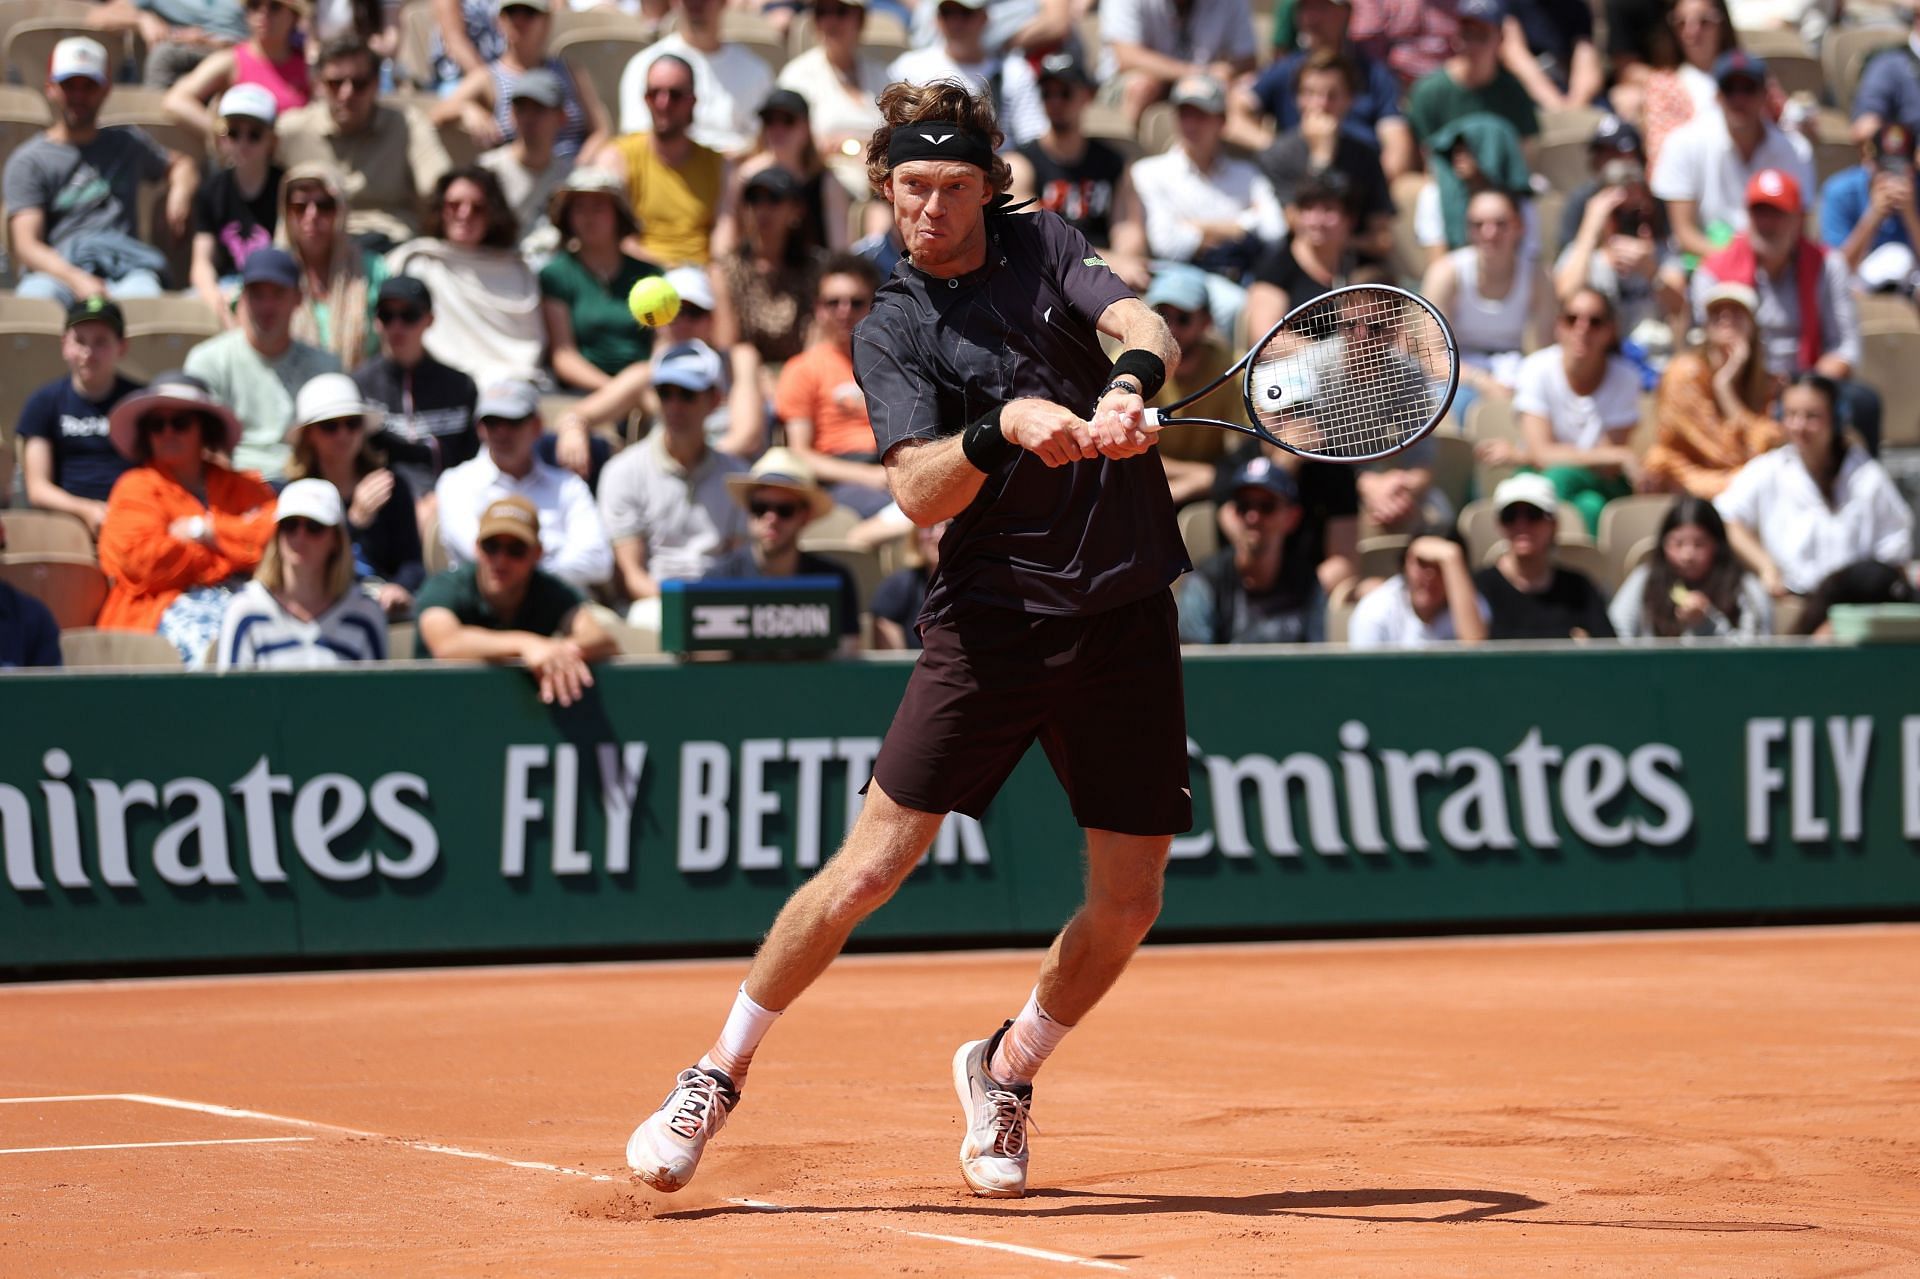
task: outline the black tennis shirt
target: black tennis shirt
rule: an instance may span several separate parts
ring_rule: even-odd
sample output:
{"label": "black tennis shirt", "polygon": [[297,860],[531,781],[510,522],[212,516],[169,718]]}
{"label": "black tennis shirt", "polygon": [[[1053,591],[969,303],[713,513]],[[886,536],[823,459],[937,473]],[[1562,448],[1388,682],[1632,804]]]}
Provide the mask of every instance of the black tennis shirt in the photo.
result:
{"label": "black tennis shirt", "polygon": [[[904,441],[939,439],[959,433],[990,409],[1018,398],[1045,398],[1087,418],[1112,373],[1095,324],[1108,305],[1134,295],[1079,234],[1051,211],[1028,214],[988,214],[988,261],[974,272],[947,280],[924,274],[902,259],[854,334],[853,363],[881,454]],[[922,622],[936,620],[958,601],[1047,615],[1089,615],[1120,607],[1161,591],[1190,566],[1176,526],[1167,481],[1156,450],[1125,460],[1096,458],[1053,469],[1024,449],[1000,465],[942,538],[939,567],[929,585]]]}

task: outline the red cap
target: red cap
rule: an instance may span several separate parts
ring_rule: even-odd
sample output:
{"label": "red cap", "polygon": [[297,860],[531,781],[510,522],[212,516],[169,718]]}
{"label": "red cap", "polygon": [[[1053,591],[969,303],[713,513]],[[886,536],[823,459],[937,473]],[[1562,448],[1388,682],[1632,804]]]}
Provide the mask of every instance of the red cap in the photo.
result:
{"label": "red cap", "polygon": [[1803,211],[1802,196],[1798,183],[1792,176],[1778,169],[1766,169],[1757,173],[1750,179],[1746,191],[1746,207],[1769,206],[1787,213],[1796,214]]}

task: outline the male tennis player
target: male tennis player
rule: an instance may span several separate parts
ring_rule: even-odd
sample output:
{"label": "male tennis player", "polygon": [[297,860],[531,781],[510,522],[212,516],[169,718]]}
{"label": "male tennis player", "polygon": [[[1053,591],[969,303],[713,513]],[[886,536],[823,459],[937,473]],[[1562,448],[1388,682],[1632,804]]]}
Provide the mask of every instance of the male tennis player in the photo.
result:
{"label": "male tennis player", "polygon": [[[863,808],[839,853],[785,905],[764,942],[715,1044],[629,1139],[627,1161],[648,1185],[669,1192],[688,1184],[706,1144],[738,1103],[747,1068],[767,1028],[837,957],[854,926],[888,900],[925,852],[948,811],[980,815],[1033,740],[1039,739],[1087,836],[1087,900],[1053,944],[1025,1007],[992,1036],[961,1045],[952,1067],[967,1127],[959,1158],[964,1179],[979,1196],[1018,1197],[1026,1191],[1032,1079],[1046,1058],[1118,977],[1157,915],[1169,839],[1191,825],[1176,615],[1168,586],[1188,565],[1143,408],[1179,355],[1167,327],[1057,215],[998,212],[1010,178],[990,104],[957,83],[888,86],[867,155],[870,185],[891,204],[906,254],[855,335],[853,361],[896,501],[917,525],[951,520],[919,624],[925,648],[881,749]],[[1100,332],[1124,348],[1111,364],[1101,350]]]}

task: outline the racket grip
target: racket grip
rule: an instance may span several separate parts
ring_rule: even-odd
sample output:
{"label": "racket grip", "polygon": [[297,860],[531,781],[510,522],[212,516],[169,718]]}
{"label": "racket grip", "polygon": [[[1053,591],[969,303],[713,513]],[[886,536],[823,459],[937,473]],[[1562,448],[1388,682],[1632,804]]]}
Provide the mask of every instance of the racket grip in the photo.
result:
{"label": "racket grip", "polygon": [[1161,409],[1154,407],[1148,407],[1143,410],[1143,425],[1150,427],[1160,426],[1161,421]]}

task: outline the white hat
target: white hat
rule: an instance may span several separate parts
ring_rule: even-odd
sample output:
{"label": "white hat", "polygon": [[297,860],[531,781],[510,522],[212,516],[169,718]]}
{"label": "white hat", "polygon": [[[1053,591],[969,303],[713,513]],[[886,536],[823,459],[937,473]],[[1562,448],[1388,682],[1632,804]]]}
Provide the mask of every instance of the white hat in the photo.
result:
{"label": "white hat", "polygon": [[58,41],[53,48],[49,69],[49,79],[56,83],[78,76],[86,76],[105,86],[110,81],[107,52],[101,44],[87,37],[71,37]]}
{"label": "white hat", "polygon": [[357,385],[350,376],[343,373],[323,373],[315,376],[302,385],[296,396],[294,421],[284,437],[289,444],[296,443],[304,428],[314,423],[358,416],[371,425],[366,419],[378,410],[364,401]]}
{"label": "white hat", "polygon": [[818,485],[810,465],[796,453],[783,446],[768,449],[746,474],[731,474],[726,479],[726,485],[742,508],[749,507],[753,492],[760,487],[775,487],[789,490],[805,498],[810,507],[809,522],[830,512],[835,504],[833,497]]}
{"label": "white hat", "polygon": [[1706,295],[1701,308],[1703,313],[1709,312],[1716,303],[1725,301],[1739,304],[1751,315],[1757,313],[1759,302],[1757,292],[1751,286],[1732,281],[1717,283]]}
{"label": "white hat", "polygon": [[297,517],[304,517],[329,527],[339,527],[345,517],[341,496],[333,483],[318,478],[307,478],[291,482],[279,495],[275,513],[276,523]]}
{"label": "white hat", "polygon": [[1504,511],[1510,506],[1518,504],[1528,505],[1549,516],[1557,515],[1558,495],[1552,483],[1543,475],[1536,473],[1519,473],[1508,477],[1495,488],[1491,502],[1496,512]]}
{"label": "white hat", "polygon": [[656,386],[671,385],[699,393],[714,390],[724,382],[725,374],[720,357],[704,342],[694,340],[675,345],[662,353],[654,368],[653,379]]}
{"label": "white hat", "polygon": [[689,304],[699,307],[710,313],[715,309],[715,300],[710,280],[705,271],[698,267],[684,266],[671,269],[665,275],[665,279],[675,290],[684,305]]}
{"label": "white hat", "polygon": [[246,117],[273,126],[277,117],[277,106],[272,93],[262,85],[255,83],[241,83],[227,90],[219,99],[217,112],[218,118]]}

